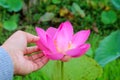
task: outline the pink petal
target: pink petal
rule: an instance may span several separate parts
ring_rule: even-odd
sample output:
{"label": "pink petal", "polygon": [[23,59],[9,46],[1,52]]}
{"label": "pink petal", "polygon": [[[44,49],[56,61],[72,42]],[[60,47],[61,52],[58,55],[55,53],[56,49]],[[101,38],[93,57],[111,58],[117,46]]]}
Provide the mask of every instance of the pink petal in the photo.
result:
{"label": "pink petal", "polygon": [[70,41],[73,35],[73,28],[70,22],[68,21],[65,22],[60,24],[60,25],[57,32],[55,36],[59,36],[58,35],[57,33],[62,32],[63,32],[64,35],[62,35],[66,37],[64,38],[68,38]]}
{"label": "pink petal", "polygon": [[77,57],[81,56],[87,52],[90,47],[90,44],[85,44],[80,47],[73,49],[70,50],[66,52],[66,54],[73,57]]}
{"label": "pink petal", "polygon": [[83,30],[78,32],[73,36],[72,43],[77,47],[80,45],[84,44],[88,38],[90,34],[90,30]]}
{"label": "pink petal", "polygon": [[57,32],[56,33],[55,37],[54,38],[54,39],[61,50],[65,50],[67,48],[69,41],[71,41],[73,34],[73,29],[71,23],[68,21],[65,22],[60,24],[60,25]]}
{"label": "pink petal", "polygon": [[56,53],[57,51],[54,43],[52,38],[48,35],[46,35],[47,41],[47,46],[52,53]]}
{"label": "pink petal", "polygon": [[49,35],[47,35],[47,41],[48,47],[51,52],[52,53],[47,53],[46,56],[48,56],[50,59],[55,60],[59,60],[63,58],[64,54],[58,52],[56,49],[55,45],[53,41]]}
{"label": "pink petal", "polygon": [[37,45],[40,50],[45,51],[49,50],[40,40],[36,42]]}
{"label": "pink petal", "polygon": [[47,33],[53,38],[55,34],[57,31],[57,29],[52,27],[51,27],[47,29],[46,33]]}
{"label": "pink petal", "polygon": [[50,54],[45,54],[45,56],[46,56],[50,59],[54,60],[58,60],[62,59],[64,55],[59,53],[54,54],[50,53],[52,54],[48,53]]}
{"label": "pink petal", "polygon": [[36,42],[37,45],[40,50],[45,51],[49,51],[49,49],[47,45],[46,33],[43,29],[36,27],[36,29],[37,33],[40,38],[40,40]]}
{"label": "pink petal", "polygon": [[37,33],[40,38],[40,39],[37,43],[38,47],[42,50],[43,50],[43,52],[45,55],[46,56],[51,59],[54,60],[59,60],[60,59],[65,55],[58,53],[57,52],[53,42],[51,36],[50,38],[48,33],[47,35],[44,30],[40,28],[37,27],[36,29]]}
{"label": "pink petal", "polygon": [[47,42],[46,37],[46,33],[43,29],[36,27],[36,31],[39,37],[40,37],[40,40],[45,46]]}
{"label": "pink petal", "polygon": [[67,35],[68,34],[67,36],[71,39],[73,35],[73,28],[72,24],[68,21],[66,21],[65,23],[64,21],[63,27],[65,27],[65,31]]}

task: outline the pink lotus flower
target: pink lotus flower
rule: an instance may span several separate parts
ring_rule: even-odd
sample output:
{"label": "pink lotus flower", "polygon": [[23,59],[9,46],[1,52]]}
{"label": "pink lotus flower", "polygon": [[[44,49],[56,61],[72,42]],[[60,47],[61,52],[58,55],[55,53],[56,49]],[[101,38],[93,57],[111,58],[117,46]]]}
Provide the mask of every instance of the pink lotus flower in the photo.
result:
{"label": "pink lotus flower", "polygon": [[55,60],[59,60],[59,59],[63,58],[64,55],[67,55],[73,57],[78,57],[86,53],[86,51],[90,48],[90,44],[87,44],[85,43],[88,38],[90,34],[90,30],[82,30],[78,32],[75,34],[73,34],[73,28],[70,22],[68,21],[65,22],[60,24],[59,28],[58,29],[56,28],[51,27],[49,28],[45,31],[43,29],[36,27],[36,29],[37,33],[40,38],[40,39],[37,43],[37,45],[49,59]]}

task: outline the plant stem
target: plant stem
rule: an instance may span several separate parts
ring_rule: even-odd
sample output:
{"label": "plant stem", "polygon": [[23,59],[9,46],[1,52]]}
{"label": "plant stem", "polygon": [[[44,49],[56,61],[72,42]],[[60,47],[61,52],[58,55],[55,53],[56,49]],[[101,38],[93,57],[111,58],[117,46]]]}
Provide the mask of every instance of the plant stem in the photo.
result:
{"label": "plant stem", "polygon": [[22,76],[22,80],[25,80],[25,76]]}
{"label": "plant stem", "polygon": [[64,62],[61,62],[61,80],[64,80]]}

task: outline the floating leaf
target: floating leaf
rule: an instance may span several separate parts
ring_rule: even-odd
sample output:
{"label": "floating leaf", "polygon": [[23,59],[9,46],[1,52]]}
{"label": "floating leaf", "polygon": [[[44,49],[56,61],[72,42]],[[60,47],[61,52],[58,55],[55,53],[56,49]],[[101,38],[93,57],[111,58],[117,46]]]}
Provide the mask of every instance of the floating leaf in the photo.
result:
{"label": "floating leaf", "polygon": [[81,17],[85,17],[85,13],[84,12],[77,3],[73,3],[72,6],[72,10],[74,14],[78,13]]}
{"label": "floating leaf", "polygon": [[4,21],[3,24],[3,26],[6,30],[11,31],[15,30],[17,27],[17,23],[15,21],[9,20],[8,21]]}
{"label": "floating leaf", "polygon": [[0,0],[0,5],[3,7],[8,9],[8,11],[12,11],[16,12],[22,9],[23,5],[23,1],[21,0]]}
{"label": "floating leaf", "polygon": [[120,0],[111,0],[112,4],[114,5],[116,9],[120,10]]}
{"label": "floating leaf", "polygon": [[40,17],[40,21],[45,22],[45,21],[49,21],[53,19],[55,15],[53,15],[55,14],[51,12],[47,12],[42,16]]}
{"label": "floating leaf", "polygon": [[[102,73],[102,69],[92,58],[85,56],[83,56],[80,58],[73,59],[68,62],[64,63],[64,65],[65,66],[61,67],[61,62],[59,61],[52,61],[47,64],[42,70],[44,72],[50,77],[50,80],[62,80],[61,77],[62,79],[61,75],[63,75],[63,80],[95,80],[99,77],[100,77]],[[62,74],[61,71],[62,67],[63,69]]]}
{"label": "floating leaf", "polygon": [[115,12],[112,10],[108,11],[103,11],[101,15],[101,21],[105,24],[112,24],[117,20],[117,16]]}
{"label": "floating leaf", "polygon": [[7,0],[7,3],[9,6],[8,10],[11,11],[15,11],[16,12],[22,9],[23,5],[23,4],[22,0]]}
{"label": "floating leaf", "polygon": [[3,8],[8,8],[8,6],[6,2],[6,0],[0,0],[0,6],[5,7]]}
{"label": "floating leaf", "polygon": [[100,42],[100,44],[97,50],[96,51],[95,60],[102,66],[104,66],[108,63],[114,60],[120,56],[120,30],[119,30],[117,31],[116,31],[110,34],[110,35]]}
{"label": "floating leaf", "polygon": [[13,30],[17,29],[17,23],[19,20],[19,15],[17,14],[15,14],[11,16],[9,20],[5,20],[3,23],[3,27],[7,30],[9,31],[13,31]]}

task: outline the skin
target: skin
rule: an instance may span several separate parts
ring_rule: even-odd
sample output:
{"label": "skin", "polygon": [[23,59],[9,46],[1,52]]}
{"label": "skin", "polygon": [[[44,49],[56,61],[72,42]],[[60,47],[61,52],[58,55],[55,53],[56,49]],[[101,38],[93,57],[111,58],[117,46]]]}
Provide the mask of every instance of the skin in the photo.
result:
{"label": "skin", "polygon": [[[25,75],[37,70],[42,68],[47,62],[48,64],[49,59],[41,52],[40,51],[37,46],[27,47],[28,43],[34,43],[40,39],[40,38],[29,33],[28,33],[21,31],[17,31],[5,41],[2,46],[8,53],[10,56],[13,62],[14,68],[14,74],[21,75]],[[71,58],[68,56],[64,56],[61,60],[61,61],[66,62]],[[37,52],[37,54],[33,54],[33,55],[31,54],[35,52]],[[32,56],[27,56],[30,55]]]}

